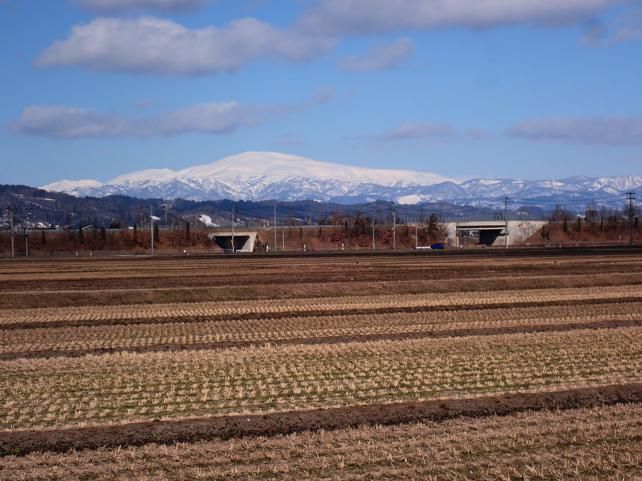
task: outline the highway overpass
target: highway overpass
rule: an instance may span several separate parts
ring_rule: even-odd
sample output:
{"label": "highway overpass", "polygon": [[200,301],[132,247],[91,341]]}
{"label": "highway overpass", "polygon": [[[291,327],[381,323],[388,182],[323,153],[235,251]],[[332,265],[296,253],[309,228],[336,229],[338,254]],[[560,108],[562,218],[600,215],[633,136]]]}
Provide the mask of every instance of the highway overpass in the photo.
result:
{"label": "highway overpass", "polygon": [[500,246],[521,244],[547,224],[547,221],[532,221],[524,220],[512,221],[495,220],[491,221],[472,221],[452,222],[446,223],[449,242],[458,247],[468,244],[476,244],[490,246]]}

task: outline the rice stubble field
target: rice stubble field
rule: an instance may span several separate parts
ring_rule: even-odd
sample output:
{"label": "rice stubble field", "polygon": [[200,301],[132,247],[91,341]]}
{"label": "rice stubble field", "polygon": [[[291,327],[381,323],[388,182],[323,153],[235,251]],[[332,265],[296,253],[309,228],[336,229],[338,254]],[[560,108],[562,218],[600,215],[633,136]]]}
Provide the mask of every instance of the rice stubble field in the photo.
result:
{"label": "rice stubble field", "polygon": [[0,480],[163,479],[542,479],[642,479],[642,256],[616,252],[579,256],[346,256],[298,258],[193,258],[58,260],[0,263]]}

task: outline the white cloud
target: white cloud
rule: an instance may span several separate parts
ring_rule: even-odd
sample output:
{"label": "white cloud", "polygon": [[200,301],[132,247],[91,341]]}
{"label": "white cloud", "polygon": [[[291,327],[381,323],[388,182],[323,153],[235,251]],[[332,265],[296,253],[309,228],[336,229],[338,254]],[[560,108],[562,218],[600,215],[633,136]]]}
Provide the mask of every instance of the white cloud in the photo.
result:
{"label": "white cloud", "polygon": [[408,39],[400,39],[393,42],[376,45],[370,48],[365,55],[360,57],[354,56],[349,56],[340,60],[338,64],[339,68],[350,71],[360,71],[364,72],[382,70],[388,70],[396,68],[409,58],[414,52],[415,48],[413,42]]}
{"label": "white cloud", "polygon": [[[455,26],[478,29],[517,24],[559,24],[591,20],[603,10],[626,0],[375,0],[320,0],[312,4],[290,28],[280,28],[253,18],[240,19],[219,27],[189,28],[174,21],[152,17],[132,18],[97,18],[88,23],[74,26],[68,37],[52,44],[39,55],[35,64],[44,67],[67,66],[74,65],[102,71],[188,75],[236,71],[258,58],[270,58],[290,62],[309,60],[319,56],[334,48],[342,35],[431,29]],[[338,65],[345,69],[366,71],[393,68],[411,55],[413,47],[409,40],[402,40],[386,45],[378,45],[361,57],[347,57]],[[196,7],[212,0],[76,0],[89,7],[115,10],[148,8],[166,10]],[[637,36],[637,31],[623,31],[622,37]]]}
{"label": "white cloud", "polygon": [[639,10],[622,17],[618,23],[610,43],[617,43],[642,40],[642,10]]}
{"label": "white cloud", "polygon": [[586,144],[624,145],[642,145],[642,117],[606,117],[584,118],[558,117],[524,121],[515,125],[509,129],[508,134],[512,137],[536,141],[553,141]]}
{"label": "white cloud", "polygon": [[212,134],[217,135],[229,133],[244,127],[248,127],[290,114],[308,109],[331,100],[333,96],[331,89],[323,89],[308,98],[296,103],[268,106],[254,105],[248,106],[232,101],[203,103],[172,111],[151,116],[134,118],[118,116],[80,108],[61,106],[34,106],[26,108],[18,119],[11,127],[14,133],[60,139],[89,138],[138,138],[167,137],[190,133]]}
{"label": "white cloud", "polygon": [[198,104],[150,119],[142,132],[150,137],[160,135],[164,136],[181,134],[190,132],[216,134],[228,133],[242,127],[251,126],[258,122],[258,118],[251,108],[245,107],[234,101]]}
{"label": "white cloud", "polygon": [[137,9],[149,9],[170,11],[195,9],[204,5],[207,0],[74,0],[79,4],[85,7],[98,10],[113,11]]}
{"label": "white cloud", "polygon": [[377,140],[392,141],[415,140],[425,139],[453,137],[457,134],[456,130],[450,125],[442,123],[405,123],[398,127],[389,130],[382,133],[370,137]]}
{"label": "white cloud", "polygon": [[412,141],[438,139],[447,139],[459,141],[463,141],[468,140],[472,141],[489,139],[493,137],[493,132],[482,128],[474,128],[458,129],[447,123],[433,122],[407,122],[383,132],[357,137],[352,139],[359,140],[369,140],[391,142]]}
{"label": "white cloud", "polygon": [[465,138],[476,140],[481,140],[488,139],[493,137],[493,132],[483,128],[467,128],[463,134]]}
{"label": "white cloud", "polygon": [[585,45],[593,47],[605,47],[627,42],[642,40],[642,9],[639,8],[635,9],[629,9],[620,14],[618,18],[611,22],[607,22],[597,19],[593,19],[586,23],[583,38]]}
{"label": "white cloud", "polygon": [[638,26],[628,25],[628,26],[620,28],[617,32],[614,40],[617,42],[629,42],[635,40],[642,40],[642,26]]}
{"label": "white cloud", "polygon": [[551,25],[575,22],[591,18],[604,9],[624,2],[621,0],[415,0],[321,0],[303,14],[298,24],[300,29],[309,32],[338,34],[339,33],[372,33],[405,30],[422,30],[447,27],[487,28],[506,25],[523,24]]}
{"label": "white cloud", "polygon": [[126,125],[116,118],[93,111],[70,107],[54,106],[29,107],[23,111],[19,120],[12,126],[14,131],[32,135],[42,135],[55,138],[69,137],[67,138],[115,135],[126,130]]}
{"label": "white cloud", "polygon": [[257,120],[251,111],[235,102],[206,103],[147,118],[135,119],[126,118],[84,109],[60,106],[36,106],[25,109],[18,121],[13,124],[13,130],[18,133],[53,138],[92,138],[105,137],[109,138],[134,137],[138,138],[172,136],[191,132],[213,134],[222,134],[255,124]]}
{"label": "white cloud", "polygon": [[222,28],[210,27],[199,29],[189,29],[175,22],[151,17],[136,19],[98,18],[87,24],[73,27],[69,37],[48,47],[37,59],[37,65],[45,67],[75,65],[103,71],[118,71],[144,73],[183,74],[201,74],[234,71],[260,57],[273,57],[288,61],[301,61],[320,55],[335,45],[335,40],[329,37],[304,35],[293,31],[281,31],[270,25],[250,18],[235,21]]}
{"label": "white cloud", "polygon": [[642,40],[642,26],[634,27],[636,26],[627,26],[619,29],[616,33],[614,40],[616,42],[625,42],[629,41]]}

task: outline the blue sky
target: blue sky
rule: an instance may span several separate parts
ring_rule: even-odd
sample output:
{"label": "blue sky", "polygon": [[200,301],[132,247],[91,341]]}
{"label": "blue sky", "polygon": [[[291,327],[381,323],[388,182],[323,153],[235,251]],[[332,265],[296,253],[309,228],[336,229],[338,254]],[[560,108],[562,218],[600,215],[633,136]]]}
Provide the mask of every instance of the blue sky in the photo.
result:
{"label": "blue sky", "polygon": [[1,110],[2,182],[40,185],[64,178],[92,178],[104,181],[126,172],[147,168],[183,168],[249,150],[281,151],[321,160],[368,167],[417,169],[456,178],[486,177],[559,178],[575,175],[642,175],[642,2],[611,0],[479,0],[473,4],[463,0],[0,0]]}

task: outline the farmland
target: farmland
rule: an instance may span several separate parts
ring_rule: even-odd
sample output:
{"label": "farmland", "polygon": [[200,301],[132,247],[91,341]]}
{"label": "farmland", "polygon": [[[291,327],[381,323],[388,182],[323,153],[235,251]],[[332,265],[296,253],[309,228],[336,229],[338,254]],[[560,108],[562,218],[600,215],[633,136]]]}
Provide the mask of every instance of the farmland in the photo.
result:
{"label": "farmland", "polygon": [[74,259],[0,263],[0,480],[97,479],[633,479],[642,471],[642,255],[618,250],[590,255],[357,256],[242,258]]}

